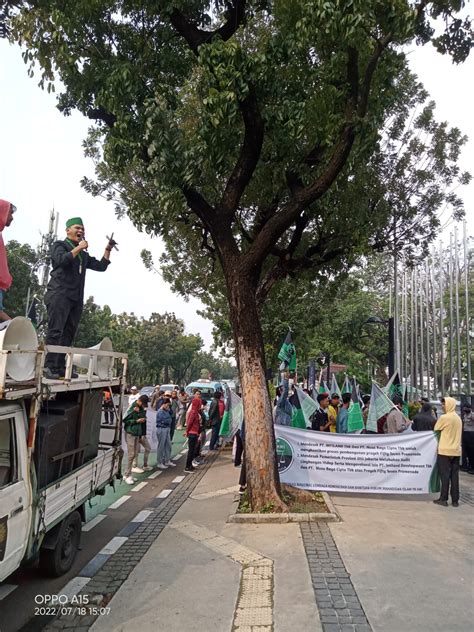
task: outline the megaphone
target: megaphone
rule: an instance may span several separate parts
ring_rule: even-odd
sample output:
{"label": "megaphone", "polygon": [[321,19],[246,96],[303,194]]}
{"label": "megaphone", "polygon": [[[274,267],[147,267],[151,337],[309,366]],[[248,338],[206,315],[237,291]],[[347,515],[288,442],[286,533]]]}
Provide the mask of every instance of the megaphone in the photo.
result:
{"label": "megaphone", "polygon": [[30,380],[34,377],[36,361],[36,353],[38,349],[38,340],[36,331],[31,321],[25,317],[16,317],[11,320],[3,322],[0,331],[0,350],[11,351],[32,352],[30,353],[9,353],[6,365],[6,372],[13,380],[20,381]]}
{"label": "megaphone", "polygon": [[[114,361],[113,357],[102,356],[91,356],[86,354],[73,354],[73,364],[77,367],[83,368],[88,370],[90,362],[92,357],[92,372],[100,378],[103,379],[109,379],[111,376]],[[95,350],[113,352],[113,346],[110,338],[106,337],[96,345],[88,348]]]}

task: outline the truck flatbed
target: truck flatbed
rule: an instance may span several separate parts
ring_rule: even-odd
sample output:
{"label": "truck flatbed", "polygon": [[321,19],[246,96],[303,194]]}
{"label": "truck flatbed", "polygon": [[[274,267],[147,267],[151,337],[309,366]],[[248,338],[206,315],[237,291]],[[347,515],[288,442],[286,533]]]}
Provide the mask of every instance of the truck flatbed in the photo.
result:
{"label": "truck flatbed", "polygon": [[[122,386],[127,367],[127,354],[110,351],[103,351],[96,349],[63,347],[50,345],[36,351],[0,350],[0,399],[13,400],[40,395],[45,398],[59,392],[118,387]],[[34,377],[30,380],[24,381],[18,381],[8,378],[7,363],[10,354],[26,354],[36,354],[36,365]],[[48,379],[44,377],[44,362],[47,352],[58,353],[64,353],[66,357],[66,370],[64,379]],[[75,378],[72,377],[75,360],[79,355],[86,359],[87,368]],[[110,370],[107,375],[96,375],[96,363],[100,360],[110,362]]]}

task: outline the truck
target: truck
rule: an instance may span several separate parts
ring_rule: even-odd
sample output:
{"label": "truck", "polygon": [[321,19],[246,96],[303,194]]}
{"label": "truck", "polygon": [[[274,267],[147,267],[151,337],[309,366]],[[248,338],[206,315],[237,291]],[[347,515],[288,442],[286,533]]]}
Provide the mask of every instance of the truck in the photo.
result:
{"label": "truck", "polygon": [[[0,582],[22,565],[38,560],[40,569],[51,576],[60,576],[72,568],[80,542],[82,524],[85,520],[86,504],[93,496],[104,494],[108,485],[114,486],[121,475],[121,436],[122,402],[127,366],[127,355],[111,351],[111,345],[104,351],[103,346],[87,349],[53,346],[24,350],[21,344],[0,347]],[[101,440],[102,406],[104,389],[118,395],[112,440]],[[65,354],[67,362],[64,380],[49,380],[44,377],[44,360],[48,352]],[[20,354],[16,364],[24,362],[27,355],[34,364],[33,376],[26,380],[11,379],[7,364],[13,362],[15,354]],[[73,365],[85,367],[81,374],[74,374]]]}

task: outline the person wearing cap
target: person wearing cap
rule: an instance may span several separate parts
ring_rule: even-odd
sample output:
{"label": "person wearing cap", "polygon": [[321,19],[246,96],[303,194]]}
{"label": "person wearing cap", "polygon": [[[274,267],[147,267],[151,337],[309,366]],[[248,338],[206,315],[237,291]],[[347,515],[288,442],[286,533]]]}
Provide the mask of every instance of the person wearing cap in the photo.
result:
{"label": "person wearing cap", "polygon": [[133,385],[130,389],[130,393],[128,397],[128,402],[127,409],[138,399],[140,395],[137,386]]}
{"label": "person wearing cap", "polygon": [[172,417],[170,409],[171,405],[171,400],[167,397],[165,397],[157,412],[156,417],[157,449],[157,468],[163,470],[169,467],[174,467],[177,465],[171,461],[172,446],[171,445],[170,430],[172,422]]}
{"label": "person wearing cap", "polygon": [[11,203],[4,200],[0,200],[0,321],[7,321],[12,319],[4,310],[4,296],[7,290],[11,287],[12,281],[12,277],[9,270],[6,250],[3,239],[3,232],[4,228],[10,226],[13,220],[13,215],[17,208]]}
{"label": "person wearing cap", "polygon": [[134,406],[129,410],[123,420],[123,426],[125,433],[125,437],[127,448],[127,468],[124,474],[124,482],[128,484],[132,484],[136,481],[132,476],[133,461],[137,459],[140,443],[140,439],[142,435],[144,426],[146,429],[146,410],[150,399],[145,395],[141,395],[136,401]]}
{"label": "person wearing cap", "polygon": [[[71,346],[73,342],[80,320],[83,308],[84,289],[86,269],[102,272],[106,270],[110,263],[110,253],[116,242],[110,238],[107,244],[102,259],[98,260],[87,253],[88,243],[85,239],[84,223],[80,217],[73,217],[66,222],[66,239],[54,242],[51,248],[51,260],[52,270],[45,297],[48,316],[48,326],[46,336],[46,345]],[[45,363],[45,376],[50,379],[56,379],[65,375],[65,354],[48,353]]]}

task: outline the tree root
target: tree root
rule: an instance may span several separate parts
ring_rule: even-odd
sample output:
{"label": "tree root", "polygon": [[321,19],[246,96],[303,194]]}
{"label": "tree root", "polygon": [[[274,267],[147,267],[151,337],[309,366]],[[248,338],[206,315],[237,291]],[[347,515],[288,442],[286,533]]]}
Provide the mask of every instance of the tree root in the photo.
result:
{"label": "tree root", "polygon": [[315,498],[313,493],[309,491],[300,489],[283,483],[281,485],[282,493],[290,495],[294,501],[302,503],[308,503],[314,502]]}

